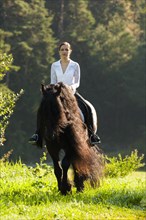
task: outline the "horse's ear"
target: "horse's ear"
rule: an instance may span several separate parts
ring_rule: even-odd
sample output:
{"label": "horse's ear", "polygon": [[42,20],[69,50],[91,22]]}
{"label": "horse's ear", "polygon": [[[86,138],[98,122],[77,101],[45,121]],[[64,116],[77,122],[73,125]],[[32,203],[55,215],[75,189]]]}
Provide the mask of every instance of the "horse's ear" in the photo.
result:
{"label": "horse's ear", "polygon": [[55,91],[57,95],[59,95],[61,91],[62,83],[57,83],[56,85],[55,83],[54,90]]}
{"label": "horse's ear", "polygon": [[44,84],[41,84],[41,91],[44,95],[45,89],[46,89]]}

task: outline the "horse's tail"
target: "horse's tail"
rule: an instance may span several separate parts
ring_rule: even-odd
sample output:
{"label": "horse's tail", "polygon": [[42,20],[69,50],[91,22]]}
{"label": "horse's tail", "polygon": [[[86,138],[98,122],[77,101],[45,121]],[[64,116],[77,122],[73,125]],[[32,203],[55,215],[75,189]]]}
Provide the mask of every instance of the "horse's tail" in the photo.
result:
{"label": "horse's tail", "polygon": [[73,163],[74,167],[80,176],[84,177],[84,179],[89,179],[90,181],[91,186],[93,187],[97,185],[100,185],[100,181],[102,178],[104,174],[104,159],[103,154],[100,149],[96,146],[97,147],[93,147],[89,146],[89,144],[84,142],[84,146],[83,144],[76,148],[76,153],[74,154]]}
{"label": "horse's tail", "polygon": [[72,163],[75,169],[80,176],[84,177],[84,179],[90,179],[90,182],[92,186],[95,186],[97,183],[99,186],[100,180],[103,176],[104,170],[104,159],[103,154],[99,148],[98,147],[94,147],[90,145],[85,131],[83,129],[82,131],[82,135],[78,135],[80,134],[77,132],[73,132],[74,129],[78,129],[77,127],[71,128],[72,127],[68,127],[68,143],[70,147],[69,150],[71,158]]}

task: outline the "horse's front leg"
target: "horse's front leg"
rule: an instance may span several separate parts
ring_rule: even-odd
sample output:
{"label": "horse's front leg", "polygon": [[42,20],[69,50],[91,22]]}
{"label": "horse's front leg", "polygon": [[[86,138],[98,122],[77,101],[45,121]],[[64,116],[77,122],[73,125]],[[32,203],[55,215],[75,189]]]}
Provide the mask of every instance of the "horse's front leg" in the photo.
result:
{"label": "horse's front leg", "polygon": [[66,193],[71,191],[71,185],[68,180],[68,175],[67,175],[69,167],[70,167],[70,163],[66,156],[65,156],[62,161],[63,176],[62,179],[61,193],[64,195],[68,194]]}
{"label": "horse's front leg", "polygon": [[79,174],[73,166],[74,172],[74,178],[75,186],[77,190],[77,192],[82,192],[84,189],[84,185],[85,177],[84,177],[80,175]]}
{"label": "horse's front leg", "polygon": [[62,173],[63,175],[62,168],[61,167],[59,158],[54,158],[52,157],[54,168],[54,173],[56,177],[58,185],[58,190],[61,191],[62,181]]}

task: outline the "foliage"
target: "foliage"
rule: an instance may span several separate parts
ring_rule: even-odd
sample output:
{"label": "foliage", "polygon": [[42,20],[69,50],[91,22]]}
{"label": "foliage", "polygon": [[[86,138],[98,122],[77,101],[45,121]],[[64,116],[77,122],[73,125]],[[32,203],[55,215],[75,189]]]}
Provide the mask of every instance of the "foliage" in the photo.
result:
{"label": "foliage", "polygon": [[[13,219],[17,220],[24,219],[39,220],[60,219],[65,220],[69,219],[73,220],[82,219],[92,220],[101,219],[101,220],[108,219],[130,219],[128,220],[139,219],[144,220],[146,215],[144,202],[145,182],[145,173],[137,172],[124,178],[106,178],[103,182],[100,188],[91,189],[87,182],[84,193],[76,193],[73,187],[73,193],[66,196],[64,196],[58,193],[56,180],[54,176],[52,167],[48,166],[50,170],[47,175],[40,175],[40,172],[36,172],[36,167],[27,166],[20,161],[16,163],[1,162],[1,174],[0,183],[1,203],[0,201],[1,208],[0,210],[1,220],[7,219],[8,220]],[[40,165],[41,173],[43,174],[43,169]]]}
{"label": "foliage", "polygon": [[43,155],[40,159],[40,163],[36,163],[36,165],[33,169],[33,173],[38,177],[41,178],[47,175],[49,174],[47,173],[52,173],[52,168],[49,166],[48,166],[46,162],[47,158],[47,153],[45,152],[43,152]]}
{"label": "foliage", "polygon": [[[36,124],[35,123],[35,119],[33,120],[38,104],[40,97],[40,85],[44,80],[48,80],[49,77],[48,70],[50,63],[54,60],[53,56],[54,52],[54,45],[56,41],[51,28],[52,15],[45,7],[45,1],[43,0],[40,1],[36,0],[32,1],[16,0],[12,2],[10,0],[1,3],[1,15],[4,20],[1,24],[1,28],[6,32],[10,31],[11,35],[6,38],[5,43],[11,46],[11,50],[13,54],[14,60],[14,65],[21,66],[17,75],[14,71],[10,73],[7,82],[8,87],[16,93],[22,89],[25,91],[21,101],[16,108],[16,113],[12,119],[9,128],[14,132],[10,132],[7,130],[9,138],[8,142],[8,146],[15,145],[17,150],[15,152],[19,151],[18,155],[22,152],[23,144],[26,143],[27,134],[32,132],[32,123]],[[21,118],[23,114],[24,118]],[[14,130],[13,125],[15,128]]]}
{"label": "foliage", "polygon": [[[66,26],[64,27],[65,31],[69,37],[70,41],[75,42],[73,41],[80,43],[85,42],[90,38],[90,34],[92,30],[92,28],[95,22],[95,20],[91,12],[88,8],[88,1],[80,0],[75,1],[71,0],[68,5],[68,10],[69,14],[67,23],[65,20]],[[75,43],[73,43],[73,46],[75,46]],[[67,14],[66,15],[67,17]]]}
{"label": "foliage", "polygon": [[132,151],[130,156],[126,155],[123,159],[120,153],[117,157],[113,157],[111,158],[107,156],[106,157],[107,162],[105,170],[105,175],[111,177],[123,177],[140,168],[145,166],[145,163],[142,163],[142,161],[144,158],[144,154],[143,154],[140,156],[138,156],[138,152],[139,151],[136,150]]}
{"label": "foliage", "polygon": [[3,163],[8,162],[9,159],[11,154],[12,154],[13,150],[14,149],[11,150],[4,154],[2,158],[0,159],[0,163]]}
{"label": "foliage", "polygon": [[[9,90],[5,85],[1,84],[0,87],[0,120],[1,118],[0,125],[0,145],[4,145],[3,144],[5,140],[5,131],[8,125],[10,116],[12,115],[15,104],[18,99],[22,93],[22,91],[21,90],[19,94],[16,94]],[[13,60],[12,54],[8,55],[4,53],[5,54],[0,54],[0,80],[2,80],[6,72],[11,69],[10,68]]]}
{"label": "foliage", "polygon": [[10,65],[11,65],[13,59],[11,54],[9,55],[8,56],[5,52],[4,54],[0,54],[0,80],[2,80],[4,76],[5,73],[10,69]]}
{"label": "foliage", "polygon": [[0,86],[0,116],[1,120],[0,125],[0,145],[4,145],[3,144],[5,140],[5,131],[9,123],[10,116],[11,116],[14,110],[13,110],[15,106],[16,102],[19,98],[23,92],[23,90],[21,90],[19,94],[16,94],[9,90],[5,87],[4,86]]}
{"label": "foliage", "polygon": [[[8,31],[4,31],[3,29],[0,29],[0,53],[2,53],[3,53],[3,55],[1,54],[1,56],[0,60],[2,60],[6,53],[7,54],[8,54],[10,50],[11,46],[8,44],[6,44],[5,39],[11,37],[12,35],[12,33]],[[11,59],[11,55],[9,55],[10,57]]]}
{"label": "foliage", "polygon": [[92,38],[93,44],[91,50],[93,55],[94,54],[99,54],[98,58],[99,62],[104,64],[106,68],[105,71],[108,72],[114,71],[120,68],[123,64],[129,62],[127,61],[131,60],[134,55],[137,48],[136,40],[137,39],[133,37],[125,30],[126,28],[125,24],[122,19],[116,16],[114,16],[112,21],[109,21],[108,27],[102,25],[98,25],[98,26],[92,34]]}

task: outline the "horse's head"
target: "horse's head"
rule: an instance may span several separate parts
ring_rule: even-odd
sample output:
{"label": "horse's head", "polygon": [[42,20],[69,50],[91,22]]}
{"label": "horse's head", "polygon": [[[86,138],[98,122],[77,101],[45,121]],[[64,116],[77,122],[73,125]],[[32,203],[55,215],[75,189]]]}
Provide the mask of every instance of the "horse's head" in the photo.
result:
{"label": "horse's head", "polygon": [[59,95],[61,93],[61,89],[66,87],[65,86],[62,82],[60,82],[56,84],[50,84],[45,86],[44,84],[41,84],[41,91],[44,97],[45,96],[49,94],[47,93],[56,94],[54,95]]}
{"label": "horse's head", "polygon": [[[72,117],[73,117],[73,113],[74,103],[75,97],[70,88],[62,83],[56,83],[58,84],[41,85],[41,89],[43,97],[42,96],[41,107],[40,109],[42,110],[41,114],[45,125],[48,132],[48,136],[52,135],[52,132],[56,132],[56,134],[66,127],[67,127],[70,122]],[[69,94],[72,93],[71,95]],[[73,95],[73,100],[72,98]]]}

